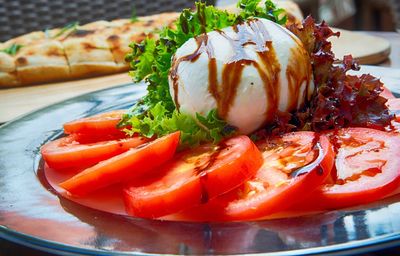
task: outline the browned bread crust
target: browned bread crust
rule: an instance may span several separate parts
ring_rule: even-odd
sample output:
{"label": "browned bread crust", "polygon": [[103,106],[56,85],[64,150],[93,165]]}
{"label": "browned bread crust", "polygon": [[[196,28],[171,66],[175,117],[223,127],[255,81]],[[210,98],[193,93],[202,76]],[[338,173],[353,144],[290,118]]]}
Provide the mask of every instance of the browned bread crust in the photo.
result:
{"label": "browned bread crust", "polygon": [[125,61],[125,56],[130,50],[129,43],[134,42],[140,42],[147,36],[152,36],[153,31],[171,23],[178,17],[178,13],[163,13],[156,15],[141,17],[136,22],[132,22],[128,19],[122,19],[111,21],[98,21],[75,27],[69,30],[55,29],[44,31],[38,31],[17,37],[0,44],[0,50],[16,45],[23,46],[13,55],[0,51],[0,89],[1,88],[21,86],[89,77],[116,73],[128,70],[129,66]]}

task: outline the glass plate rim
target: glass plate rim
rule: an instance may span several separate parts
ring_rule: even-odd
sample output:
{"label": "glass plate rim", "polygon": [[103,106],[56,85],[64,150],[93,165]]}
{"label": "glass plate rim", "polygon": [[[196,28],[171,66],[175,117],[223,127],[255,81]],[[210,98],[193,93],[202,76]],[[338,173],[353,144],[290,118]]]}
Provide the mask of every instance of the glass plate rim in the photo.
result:
{"label": "glass plate rim", "polygon": [[[379,248],[386,245],[390,247],[400,245],[400,232],[389,234],[381,236],[374,237],[362,240],[352,241],[334,245],[330,245],[312,248],[291,250],[286,252],[294,253],[299,252],[299,254],[304,253],[340,253],[353,252],[356,250],[368,250],[368,248]],[[131,255],[133,254],[152,255],[153,253],[132,252],[132,253],[117,251],[119,252],[108,251],[97,249],[90,249],[79,247],[75,247],[65,244],[36,237],[10,229],[0,224],[0,238],[5,239],[30,247],[41,244],[39,243],[44,241],[44,245],[49,245],[49,249],[53,249],[57,252],[86,253],[92,254],[91,252],[98,254],[99,253],[103,253],[107,254],[112,253]],[[94,92],[88,93],[48,106],[44,107],[21,116],[10,121],[0,127],[0,131],[11,125],[21,121],[33,114],[42,112],[52,108],[55,106],[62,105],[72,100],[84,99],[86,97],[120,89],[123,88],[135,85],[132,83],[126,83],[110,88],[104,89]],[[15,241],[12,236],[17,237],[24,237],[28,240],[39,242],[29,246],[29,243],[25,244],[24,239],[22,239]],[[57,245],[62,248],[74,248],[78,251],[73,251],[66,250],[60,251],[50,246],[51,245]],[[276,252],[268,252],[269,255],[274,255]],[[42,245],[41,249],[46,249],[46,247]],[[34,158],[33,161],[37,161]]]}

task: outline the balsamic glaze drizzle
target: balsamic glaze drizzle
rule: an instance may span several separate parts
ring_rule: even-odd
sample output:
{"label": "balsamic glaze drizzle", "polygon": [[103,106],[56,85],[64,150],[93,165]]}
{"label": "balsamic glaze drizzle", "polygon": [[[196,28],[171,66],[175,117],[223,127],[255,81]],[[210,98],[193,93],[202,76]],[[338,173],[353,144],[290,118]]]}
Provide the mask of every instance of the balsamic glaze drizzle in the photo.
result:
{"label": "balsamic glaze drizzle", "polygon": [[203,204],[207,203],[209,200],[209,196],[206,184],[206,182],[208,178],[208,173],[205,171],[208,170],[214,164],[223,150],[229,147],[229,146],[222,142],[221,142],[215,150],[209,157],[208,161],[204,164],[200,166],[200,165],[195,167],[195,174],[199,176],[201,188],[201,192],[200,203]]}
{"label": "balsamic glaze drizzle", "polygon": [[[216,101],[217,105],[218,115],[222,118],[226,119],[237,95],[238,88],[240,84],[243,71],[247,66],[253,66],[257,71],[263,83],[268,103],[263,126],[272,121],[278,110],[279,104],[281,83],[280,78],[281,67],[272,44],[272,39],[263,22],[258,19],[251,19],[233,26],[234,35],[232,36],[219,29],[215,31],[228,40],[233,50],[233,54],[229,60],[224,64],[222,72],[222,82],[218,82],[218,72],[214,49],[208,36],[205,32],[195,38],[197,46],[196,50],[191,54],[173,60],[170,75],[174,92],[174,100],[178,111],[180,107],[178,100],[178,83],[179,77],[178,72],[178,68],[181,62],[187,61],[194,62],[199,58],[202,53],[207,53],[209,59],[208,68],[209,72],[208,81],[208,90]],[[305,103],[308,99],[308,93],[310,84],[312,80],[311,73],[311,65],[304,65],[304,63],[311,63],[300,61],[309,57],[302,46],[291,50],[291,56],[286,73],[289,84],[288,106],[287,111],[291,111],[297,108],[301,90],[301,85],[306,81],[306,86],[303,97]],[[254,45],[259,61],[252,58],[246,53],[245,48],[248,45]],[[280,29],[293,38],[293,35],[281,28]],[[300,44],[296,37],[294,40],[297,44]]]}
{"label": "balsamic glaze drizzle", "polygon": [[324,157],[324,152],[322,147],[319,141],[320,135],[316,133],[313,140],[313,150],[317,151],[318,156],[315,160],[307,165],[297,169],[297,170],[294,171],[289,175],[293,178],[306,174],[314,170],[316,170],[317,175],[323,175],[323,170],[321,166],[320,165],[321,162]]}

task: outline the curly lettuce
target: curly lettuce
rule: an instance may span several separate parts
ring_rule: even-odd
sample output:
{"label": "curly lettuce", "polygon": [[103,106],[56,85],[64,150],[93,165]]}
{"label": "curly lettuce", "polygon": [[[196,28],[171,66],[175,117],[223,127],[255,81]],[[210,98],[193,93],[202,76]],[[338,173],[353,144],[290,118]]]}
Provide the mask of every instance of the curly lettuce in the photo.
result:
{"label": "curly lettuce", "polygon": [[387,100],[379,94],[383,91],[383,84],[379,79],[371,75],[367,74],[360,76],[352,76],[345,73],[350,70],[359,70],[358,63],[353,59],[351,55],[345,56],[343,60],[338,64],[334,64],[335,59],[331,44],[328,40],[330,36],[339,36],[339,33],[334,33],[325,22],[317,24],[312,17],[307,17],[303,22],[301,26],[292,25],[288,27],[295,35],[301,39],[310,56],[313,68],[314,82],[316,88],[312,99],[309,105],[293,114],[292,124],[297,128],[318,131],[351,126],[362,127],[369,127],[379,129],[384,129],[390,122],[393,118],[385,104]]}

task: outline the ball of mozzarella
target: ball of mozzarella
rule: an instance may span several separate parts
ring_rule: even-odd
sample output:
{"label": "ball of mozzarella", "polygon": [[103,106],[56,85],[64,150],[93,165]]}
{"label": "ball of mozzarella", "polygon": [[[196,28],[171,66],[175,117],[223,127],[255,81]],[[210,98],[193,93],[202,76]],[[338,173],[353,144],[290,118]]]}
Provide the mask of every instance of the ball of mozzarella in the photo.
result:
{"label": "ball of mozzarella", "polygon": [[205,116],[211,109],[217,109],[219,116],[232,125],[238,128],[240,133],[248,134],[273,121],[275,115],[279,112],[290,112],[302,106],[310,97],[314,88],[312,76],[312,69],[309,57],[300,40],[288,30],[275,23],[265,19],[255,19],[235,26],[225,28],[220,31],[214,31],[189,40],[179,48],[173,58],[169,79],[170,93],[178,109],[182,112],[195,116],[196,112]]}

